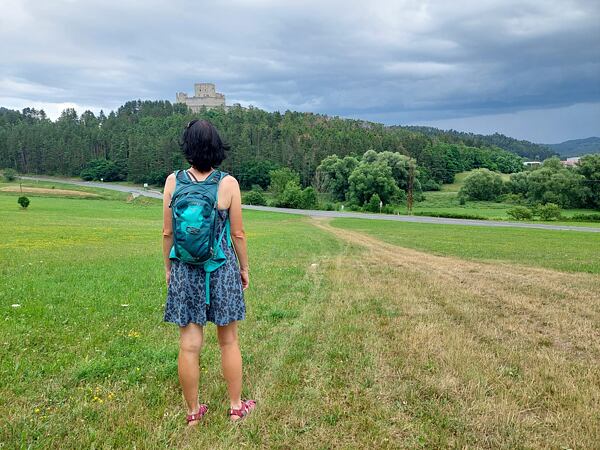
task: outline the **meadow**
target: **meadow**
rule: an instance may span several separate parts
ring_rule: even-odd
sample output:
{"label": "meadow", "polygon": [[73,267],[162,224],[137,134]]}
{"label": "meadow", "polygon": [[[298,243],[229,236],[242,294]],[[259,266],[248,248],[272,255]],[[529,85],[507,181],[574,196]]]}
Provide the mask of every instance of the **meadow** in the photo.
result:
{"label": "meadow", "polygon": [[[202,426],[188,430],[184,424],[185,411],[177,380],[178,331],[174,325],[161,322],[166,292],[161,256],[161,203],[144,199],[127,202],[122,194],[90,189],[104,198],[90,199],[32,195],[29,209],[19,210],[14,193],[0,193],[0,218],[6,231],[0,247],[0,308],[2,312],[0,334],[0,441],[4,448],[227,448],[242,446],[253,448],[432,448],[455,447],[520,448],[543,447],[590,448],[600,441],[600,375],[591,362],[600,358],[600,281],[590,256],[599,243],[591,233],[556,235],[540,230],[520,230],[520,237],[498,230],[473,237],[473,229],[456,228],[456,237],[492,245],[501,261],[482,261],[490,258],[425,246],[436,232],[421,224],[404,224],[386,233],[373,221],[359,226],[349,219],[319,220],[285,214],[245,211],[244,216],[250,251],[251,286],[246,292],[248,318],[239,328],[245,368],[245,395],[258,399],[258,410],[242,424],[230,424],[226,417],[226,389],[221,378],[214,326],[208,326],[201,362],[201,399],[209,404],[210,412]],[[528,241],[542,243],[552,263],[519,256]],[[567,259],[562,240],[578,238]],[[498,253],[511,240],[511,255]]]}
{"label": "meadow", "polygon": [[[463,184],[465,179],[471,172],[467,171],[456,174],[454,183],[442,185],[441,191],[432,191],[424,192],[425,200],[414,203],[413,213],[426,216],[433,215],[470,215],[479,218],[491,220],[514,220],[506,213],[517,205],[504,202],[490,201],[476,201],[470,200],[461,206],[458,194]],[[597,222],[571,222],[563,219],[568,219],[572,217],[576,214],[593,214],[598,212],[590,209],[562,209],[563,220],[548,222],[546,223],[560,223],[573,225],[600,226]],[[502,179],[506,182],[511,178],[508,174],[501,174]],[[544,222],[539,220],[535,222]]]}

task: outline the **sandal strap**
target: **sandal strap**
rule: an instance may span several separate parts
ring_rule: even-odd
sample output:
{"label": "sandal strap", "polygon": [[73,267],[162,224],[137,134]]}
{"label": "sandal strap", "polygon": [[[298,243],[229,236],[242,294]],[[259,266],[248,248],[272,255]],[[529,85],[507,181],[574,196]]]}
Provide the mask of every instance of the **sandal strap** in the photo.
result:
{"label": "sandal strap", "polygon": [[195,421],[201,419],[206,413],[208,409],[207,405],[203,404],[201,404],[197,413],[189,414],[186,417],[187,422]]}
{"label": "sandal strap", "polygon": [[248,413],[254,406],[257,403],[253,400],[244,400],[243,399],[241,408],[237,409],[230,408],[228,412],[229,416],[235,415],[241,418],[245,417]]}

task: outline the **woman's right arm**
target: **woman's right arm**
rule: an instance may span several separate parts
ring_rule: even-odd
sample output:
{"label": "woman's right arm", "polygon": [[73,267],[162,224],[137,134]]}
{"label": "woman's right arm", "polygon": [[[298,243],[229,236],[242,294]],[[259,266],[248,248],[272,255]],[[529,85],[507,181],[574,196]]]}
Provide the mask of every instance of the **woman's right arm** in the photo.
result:
{"label": "woman's right arm", "polygon": [[226,177],[230,179],[232,197],[229,209],[230,229],[233,244],[239,263],[243,290],[249,286],[249,268],[247,248],[246,238],[242,220],[241,194],[238,182],[234,177]]}
{"label": "woman's right arm", "polygon": [[175,177],[172,173],[166,180],[163,195],[163,257],[165,269],[165,274],[167,285],[169,284],[171,262],[169,256],[173,243],[173,231],[171,209],[169,206],[176,182]]}

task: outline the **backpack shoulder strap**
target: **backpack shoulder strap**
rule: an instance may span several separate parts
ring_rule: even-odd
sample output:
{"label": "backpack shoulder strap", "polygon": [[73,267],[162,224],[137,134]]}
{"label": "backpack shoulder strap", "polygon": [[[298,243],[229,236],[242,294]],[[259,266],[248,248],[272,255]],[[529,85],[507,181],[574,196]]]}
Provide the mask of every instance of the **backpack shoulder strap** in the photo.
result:
{"label": "backpack shoulder strap", "polygon": [[185,170],[177,170],[173,173],[175,174],[176,182],[178,183],[189,184],[190,180],[189,175],[187,175],[187,171]]}

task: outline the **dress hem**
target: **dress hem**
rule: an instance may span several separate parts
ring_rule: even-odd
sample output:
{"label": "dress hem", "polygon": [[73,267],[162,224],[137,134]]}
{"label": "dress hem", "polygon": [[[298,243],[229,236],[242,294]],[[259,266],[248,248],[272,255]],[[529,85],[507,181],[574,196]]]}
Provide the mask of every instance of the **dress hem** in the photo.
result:
{"label": "dress hem", "polygon": [[184,327],[190,324],[190,323],[194,323],[201,326],[206,326],[208,322],[212,323],[217,326],[225,326],[233,322],[246,320],[245,319],[245,317],[241,317],[243,318],[234,319],[220,323],[217,321],[213,321],[208,319],[202,323],[197,321],[191,320],[184,324],[175,320],[163,319],[164,324],[165,323],[172,323],[179,326],[180,327]]}

